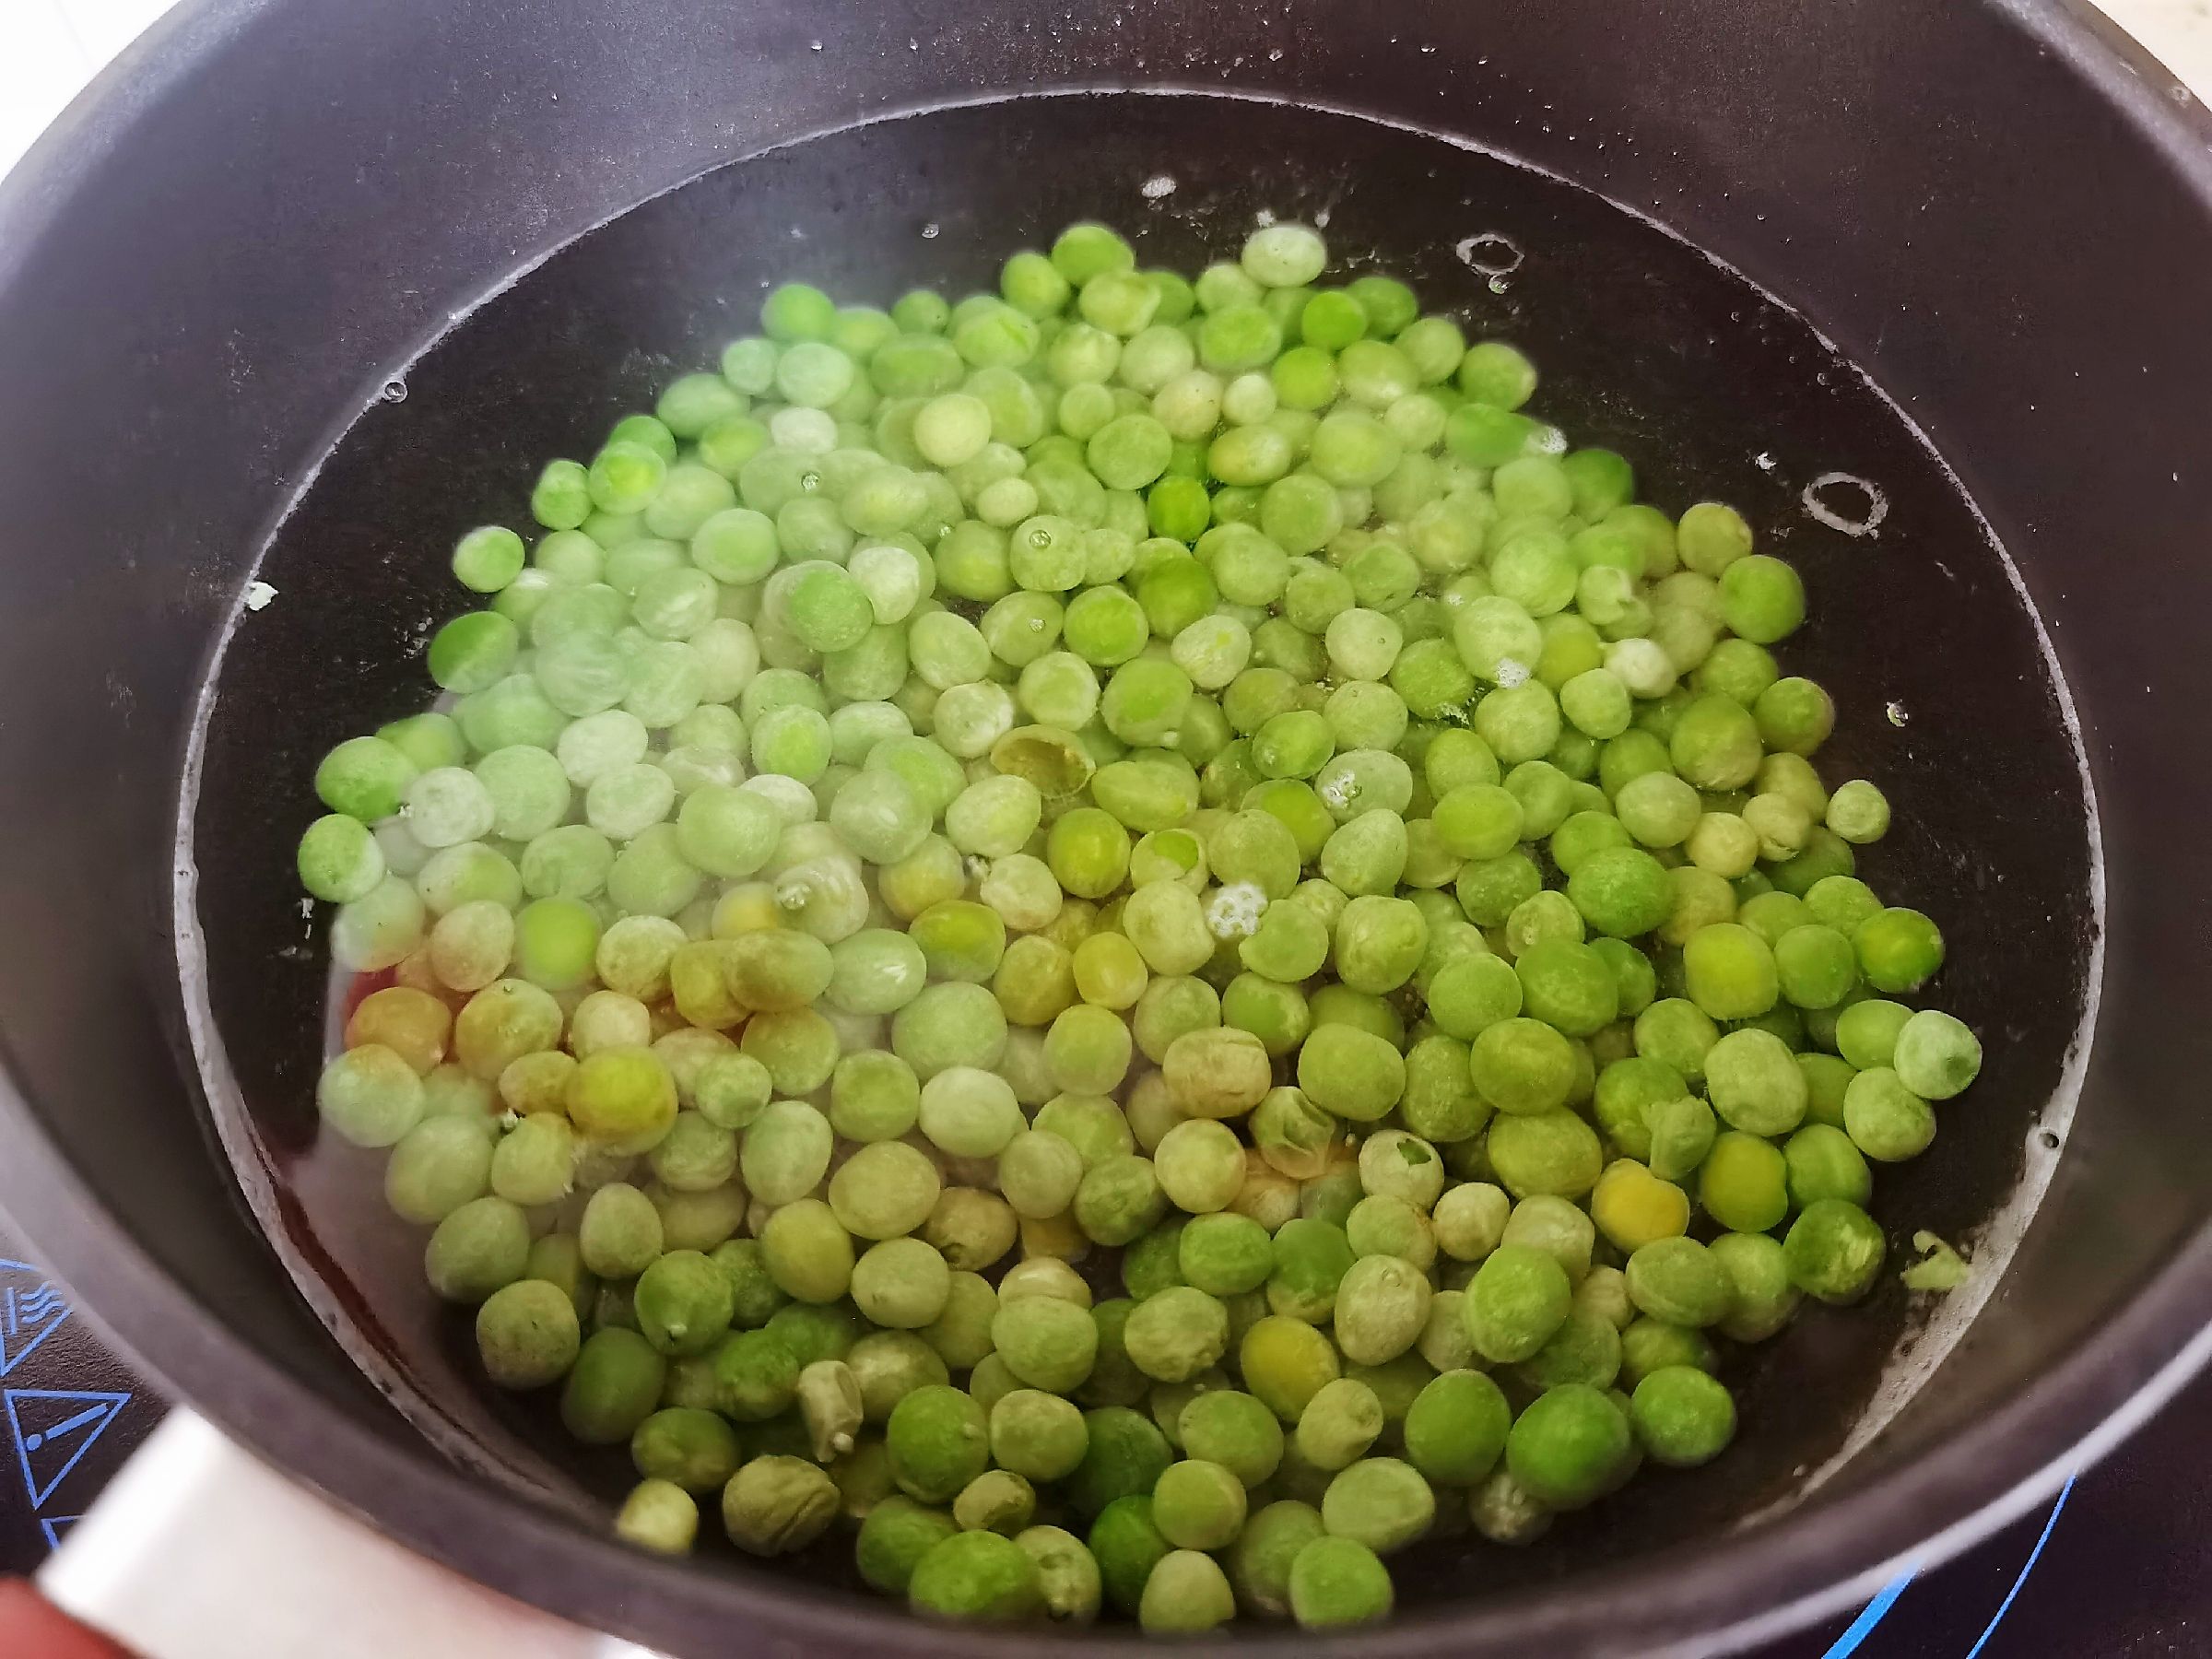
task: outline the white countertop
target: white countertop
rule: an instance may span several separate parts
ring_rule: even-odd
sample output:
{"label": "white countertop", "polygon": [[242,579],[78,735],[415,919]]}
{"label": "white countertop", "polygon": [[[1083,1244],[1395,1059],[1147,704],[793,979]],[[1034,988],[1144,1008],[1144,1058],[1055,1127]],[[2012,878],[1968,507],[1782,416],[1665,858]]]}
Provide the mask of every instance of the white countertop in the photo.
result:
{"label": "white countertop", "polygon": [[[167,8],[171,0],[0,0],[8,37],[6,53],[0,53],[0,174],[5,172],[85,83]],[[2169,65],[2206,101],[2212,104],[2212,0],[2100,0],[2104,9]]]}
{"label": "white countertop", "polygon": [[2172,70],[2203,100],[2212,104],[2212,0],[2100,0],[2101,7]]}

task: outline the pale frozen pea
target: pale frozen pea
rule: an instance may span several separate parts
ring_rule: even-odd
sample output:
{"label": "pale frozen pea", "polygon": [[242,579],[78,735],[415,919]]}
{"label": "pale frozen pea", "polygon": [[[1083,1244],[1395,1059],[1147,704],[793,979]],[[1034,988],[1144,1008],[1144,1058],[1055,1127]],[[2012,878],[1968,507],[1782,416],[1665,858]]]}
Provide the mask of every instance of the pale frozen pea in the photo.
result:
{"label": "pale frozen pea", "polygon": [[856,1237],[877,1240],[892,1239],[915,1230],[929,1218],[943,1187],[935,1164],[925,1154],[902,1141],[888,1140],[862,1146],[839,1167],[829,1182],[829,1202],[840,1219]]}
{"label": "pale frozen pea", "polygon": [[972,1066],[954,1065],[937,1073],[922,1085],[919,1112],[920,1129],[935,1147],[959,1158],[996,1158],[1025,1124],[1020,1106],[1010,1085],[997,1076]]}
{"label": "pale frozen pea", "polygon": [[1154,1162],[1161,1188],[1177,1207],[1194,1215],[1226,1209],[1234,1199],[1245,1178],[1245,1150],[1231,1129],[1209,1118],[1194,1118],[1171,1127],[1153,1151]]}
{"label": "pale frozen pea", "polygon": [[1500,1242],[1512,1208],[1512,1200],[1502,1189],[1488,1182],[1469,1182],[1452,1187],[1439,1201],[1432,1215],[1439,1249],[1457,1261],[1478,1262]]}
{"label": "pale frozen pea", "polygon": [[996,1288],[1001,1305],[1030,1296],[1046,1296],[1088,1309],[1092,1304],[1092,1292],[1087,1281],[1065,1261],[1051,1256],[1033,1256],[1008,1269]]}
{"label": "pale frozen pea", "polygon": [[759,1200],[772,1205],[786,1204],[808,1194],[828,1171],[835,1136],[827,1120],[813,1107],[801,1101],[772,1102],[744,1133],[740,1154],[740,1169],[747,1189]]}
{"label": "pale frozen pea", "polygon": [[1369,1135],[1360,1147],[1359,1165],[1363,1187],[1371,1194],[1392,1195],[1424,1212],[1430,1210],[1441,1195],[1445,1180],[1443,1162],[1432,1145],[1403,1131],[1382,1130]]}

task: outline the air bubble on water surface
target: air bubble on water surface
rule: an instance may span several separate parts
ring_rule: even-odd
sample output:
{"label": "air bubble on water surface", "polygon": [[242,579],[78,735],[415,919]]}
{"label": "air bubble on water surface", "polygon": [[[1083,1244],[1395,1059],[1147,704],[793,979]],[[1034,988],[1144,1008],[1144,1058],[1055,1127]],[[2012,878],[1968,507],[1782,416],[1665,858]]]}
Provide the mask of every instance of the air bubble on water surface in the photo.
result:
{"label": "air bubble on water surface", "polygon": [[[1873,535],[1887,515],[1888,502],[1883,491],[1868,480],[1841,472],[1828,472],[1813,479],[1801,493],[1801,502],[1807,513],[1819,523],[1850,536],[1862,537]],[[1839,511],[1855,506],[1856,512]],[[1844,492],[1840,500],[1836,492]]]}
{"label": "air bubble on water surface", "polygon": [[[1477,273],[1495,279],[1505,277],[1518,270],[1526,256],[1524,250],[1508,236],[1497,231],[1485,231],[1465,239],[1455,244],[1454,253],[1460,260]],[[1493,291],[1501,291],[1493,280]]]}

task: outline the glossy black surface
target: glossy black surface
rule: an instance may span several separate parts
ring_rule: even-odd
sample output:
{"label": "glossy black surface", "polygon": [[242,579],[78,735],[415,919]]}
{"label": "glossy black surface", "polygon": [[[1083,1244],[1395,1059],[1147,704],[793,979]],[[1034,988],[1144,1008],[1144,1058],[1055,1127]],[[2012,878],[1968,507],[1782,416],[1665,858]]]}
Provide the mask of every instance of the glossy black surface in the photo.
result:
{"label": "glossy black surface", "polygon": [[[14,857],[0,888],[0,1042],[17,1091],[0,1193],[131,1347],[235,1431],[409,1541],[511,1590],[682,1652],[719,1645],[732,1628],[830,1646],[997,1651],[993,1639],[887,1623],[879,1606],[641,1560],[439,1465],[327,1338],[262,1241],[192,1102],[169,924],[173,788],[200,667],[281,507],[359,409],[454,313],[529,259],[642,196],[769,142],[916,101],[1055,83],[1163,79],[1342,102],[1488,139],[1664,218],[1806,312],[1927,428],[2020,563],[2081,705],[2111,868],[2104,1014],[2081,1113],[2042,1216],[1976,1335],[1875,1452],[1794,1515],[1640,1560],[1585,1557],[1574,1591],[1464,1602],[1347,1642],[1365,1652],[1698,1650],[1974,1513],[2044,1469],[2166,1365],[2212,1306],[2200,1223],[2212,1173],[2190,1083],[2212,1060],[2203,1003],[2207,778],[2182,715],[2212,694],[2194,621],[2205,612],[2212,359],[2197,279],[2212,261],[2212,196],[2196,115],[2110,62],[2060,13],[1902,0],[1620,10],[1594,5],[1371,9],[965,6],[951,21],[916,5],[692,4],[585,14],[551,4],[295,1],[191,9],[127,59],[0,192],[0,767],[9,781]],[[1959,965],[2047,988],[1995,1013],[2026,1094],[1983,1088],[1971,1109],[1996,1123],[1956,1192],[1934,1161],[1885,1190],[1971,1213],[2024,1129],[2068,1007],[2077,844],[2039,688],[2018,681],[2017,616],[1943,493],[1840,453],[1826,428],[1786,468],[1866,471],[1906,505],[1877,544],[1806,554],[1916,599],[1876,611],[1855,642],[1930,688],[1882,764],[1935,767],[1933,847],[2003,846],[2038,906],[1954,875]],[[1722,373],[1756,337],[1706,348],[1664,333],[1661,298],[1601,335],[1559,324],[1621,274],[1600,259],[1540,292],[1533,273],[1508,297],[1553,312],[1559,382],[1594,401],[1559,410],[1632,445],[1666,500],[1669,423],[1686,411],[1756,436],[1803,429],[1786,340],[1770,376]],[[500,502],[473,488],[434,524],[435,499],[366,496],[252,630],[355,594],[354,629],[261,708],[265,776],[321,743],[315,724],[397,695],[378,636],[410,582],[427,605],[444,535]],[[512,403],[423,468],[456,487],[589,437],[606,412],[566,394],[559,409]],[[633,298],[607,334],[533,348],[637,378],[719,329]],[[289,840],[272,821],[305,805],[247,790],[234,824],[241,852]],[[954,226],[966,183],[939,175],[901,206],[921,219]],[[1793,512],[1743,468],[1713,475],[1775,530]],[[1238,109],[1201,149],[1200,176],[1267,119]],[[1389,221],[1391,245],[1441,250],[1467,228]],[[433,364],[391,415],[439,418]],[[1360,172],[1350,194],[1424,188],[1418,180]],[[1030,164],[1039,183],[1094,160],[1053,154]],[[1641,395],[1671,354],[1670,406]]]}
{"label": "glossy black surface", "polygon": [[[298,898],[280,881],[300,818],[301,782],[329,746],[424,703],[420,641],[465,603],[443,556],[459,530],[478,520],[525,523],[527,487],[546,455],[588,454],[613,420],[753,326],[759,294],[774,280],[806,278],[850,300],[886,305],[917,283],[957,295],[993,284],[1000,257],[1090,213],[1134,232],[1142,260],[1192,271],[1233,253],[1257,212],[1325,220],[1346,272],[1391,268],[1477,334],[1512,336],[1545,367],[1537,408],[1575,435],[1630,456],[1646,497],[1673,513],[1711,494],[1745,505],[1763,544],[1794,559],[1808,582],[1814,623],[1783,648],[1785,665],[1836,688],[1840,734],[1820,756],[1829,777],[1877,776],[1900,805],[1900,830],[1864,860],[1868,877],[1941,919],[1952,956],[1940,1000],[1996,1041],[1970,1105],[1977,1120],[1880,1183],[1900,1257],[1917,1227],[1962,1237],[2011,1194],[2041,1106],[2056,1087],[2087,976],[2088,852],[2077,767],[2030,623],[1966,503],[1892,410],[1798,321],[1697,253],[1578,190],[1419,135],[1294,108],[1188,97],[1037,99],[881,123],[722,170],[600,229],[477,311],[405,374],[405,401],[375,404],[332,456],[260,569],[279,597],[244,620],[221,666],[194,830],[215,1012],[248,1121],[232,1126],[300,1267],[335,1292],[349,1344],[383,1354],[422,1396],[418,1408],[493,1446],[517,1473],[618,1498],[631,1476],[626,1458],[573,1459],[558,1430],[478,1384],[465,1313],[441,1319],[418,1280],[418,1235],[384,1212],[373,1157],[319,1134],[312,1102],[327,979],[319,935],[303,948]],[[1491,1588],[1652,1548],[1779,1498],[1860,1416],[1909,1310],[1893,1275],[1871,1308],[1809,1317],[1787,1343],[1741,1356],[1746,1435],[1726,1461],[1696,1476],[1649,1478],[1523,1553],[1439,1543],[1406,1577],[1409,1605],[1463,1594],[1465,1571]],[[1888,506],[1877,536],[1860,541],[1818,524],[1798,499],[1806,480],[1839,469],[1877,482]],[[1453,251],[1483,232],[1510,240],[1475,257],[1516,269],[1494,285]],[[2051,918],[2049,949],[2017,955],[2021,913]],[[850,1549],[837,1537],[813,1553],[818,1571],[840,1575]],[[1177,189],[1149,204],[1138,186],[1167,168]],[[1898,629],[1900,616],[1935,619],[1924,641]]]}

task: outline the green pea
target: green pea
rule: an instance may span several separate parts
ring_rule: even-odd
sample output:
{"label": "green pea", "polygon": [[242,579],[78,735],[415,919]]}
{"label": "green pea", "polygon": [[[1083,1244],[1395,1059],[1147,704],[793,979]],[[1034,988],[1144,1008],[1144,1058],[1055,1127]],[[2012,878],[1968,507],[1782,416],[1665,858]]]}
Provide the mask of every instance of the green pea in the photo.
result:
{"label": "green pea", "polygon": [[1695,1467],[1718,1455],[1733,1437],[1735,1422],[1735,1406],[1725,1388],[1704,1371],[1688,1367],[1672,1367],[1654,1371],[1637,1385],[1629,1415],[1640,1446],[1657,1462],[1677,1467]]}
{"label": "green pea", "polygon": [[636,1331],[604,1326],[583,1341],[568,1376],[561,1401],[561,1418],[570,1433],[588,1444],[625,1443],[655,1407],[660,1396],[666,1369],[665,1359]]}
{"label": "green pea", "polygon": [[1846,1088],[1843,1108],[1844,1126],[1853,1144],[1867,1157],[1884,1162],[1905,1160],[1917,1155],[1930,1144],[1936,1132],[1935,1115],[1924,1100],[1907,1088],[1897,1071],[1886,1065],[1859,1071]]}
{"label": "green pea", "polygon": [[1102,1506],[1088,1535],[1088,1547],[1099,1569],[1104,1600],[1118,1610],[1134,1615],[1139,1607],[1144,1588],[1156,1566],[1172,1548],[1153,1521],[1153,1500],[1148,1492],[1124,1495]]}
{"label": "green pea", "polygon": [[433,1289],[446,1300],[477,1305],[524,1276],[530,1245],[528,1220],[520,1207],[495,1196],[483,1196],[465,1203],[450,1212],[434,1230],[425,1252],[425,1271]]}
{"label": "green pea", "polygon": [[1302,1629],[1324,1629],[1369,1623],[1387,1618],[1395,1601],[1390,1575],[1374,1550],[1357,1538],[1326,1535],[1303,1545],[1292,1561],[1288,1584],[1288,1606]]}
{"label": "green pea", "polygon": [[1304,1547],[1325,1535],[1319,1511],[1310,1504],[1286,1500],[1270,1503],[1253,1512],[1227,1556],[1227,1566],[1239,1605],[1244,1611],[1265,1617],[1285,1618],[1289,1612],[1292,1565]]}
{"label": "green pea", "polygon": [[1382,1037],[1341,1024],[1318,1024],[1299,1052],[1298,1084],[1314,1103],[1339,1117],[1358,1122],[1371,1122],[1384,1115],[1403,1096],[1406,1061],[1396,1046]]}
{"label": "green pea", "polygon": [[641,1423],[629,1441],[632,1460],[641,1477],[667,1481],[691,1494],[717,1490],[735,1474],[742,1460],[736,1433],[725,1420],[711,1410],[677,1406],[658,1410]]}
{"label": "green pea", "polygon": [[1513,1422],[1506,1445],[1506,1465],[1515,1481],[1538,1501],[1559,1511],[1583,1507],[1608,1490],[1633,1449],[1630,1426],[1625,1415],[1606,1394],[1587,1384],[1571,1383],[1542,1393]]}
{"label": "green pea", "polygon": [[1559,1110],[1534,1113],[1505,1114],[1493,1121],[1485,1146],[1493,1171],[1507,1190],[1520,1199],[1538,1194],[1577,1198],[1595,1185],[1603,1168],[1603,1151],[1594,1130],[1571,1110]]}
{"label": "green pea", "polygon": [[1163,1382],[1180,1382],[1212,1365],[1228,1349],[1230,1335],[1227,1311],[1217,1298],[1188,1285],[1171,1287],[1141,1301],[1129,1317],[1124,1335],[1124,1347],[1132,1361],[1147,1374]]}
{"label": "green pea", "polygon": [[1962,1022],[1940,1010],[1924,1009],[1912,1015],[1897,1031],[1891,1061],[1900,1084],[1924,1100],[1938,1100],[1953,1098],[1971,1083],[1982,1067],[1982,1049],[1979,1041]]}
{"label": "green pea", "polygon": [[1473,1486],[1486,1477],[1503,1454],[1512,1414],[1504,1396],[1490,1378],[1469,1369],[1441,1373],[1421,1391],[1406,1416],[1404,1432],[1407,1460],[1434,1484],[1456,1487]]}
{"label": "green pea", "polygon": [[991,1333],[995,1347],[1014,1374],[1029,1386],[1060,1394],[1067,1394],[1086,1381],[1096,1360],[1099,1333],[1088,1309],[1050,1296],[1025,1297],[1009,1301],[1002,1294],[999,1310],[992,1323]]}
{"label": "green pea", "polygon": [[659,1478],[647,1478],[633,1488],[616,1515],[616,1535],[634,1546],[669,1555],[688,1555],[696,1538],[699,1509],[693,1497],[675,1481]]}
{"label": "green pea", "polygon": [[919,1387],[949,1382],[948,1363],[922,1335],[899,1331],[880,1331],[860,1338],[846,1354],[844,1361],[852,1372],[859,1391],[865,1422],[885,1423],[898,1402]]}
{"label": "green pea", "polygon": [[1148,1418],[1126,1407],[1106,1406],[1085,1412],[1088,1443],[1084,1458],[1064,1489],[1078,1512],[1098,1515],[1119,1498],[1149,1493],[1172,1457],[1167,1438]]}
{"label": "green pea", "polygon": [[1379,1365],[1410,1349],[1425,1326],[1433,1290],[1424,1274],[1409,1263],[1394,1255],[1366,1255],[1354,1262],[1338,1286],[1334,1328],[1339,1349],[1347,1360],[1363,1365]]}
{"label": "green pea", "polygon": [[861,1524],[854,1553],[862,1578],[878,1591],[904,1595],[919,1562],[938,1544],[956,1535],[959,1529],[949,1513],[920,1504],[902,1495],[891,1495],[874,1507]]}
{"label": "green pea", "polygon": [[1493,1252],[1501,1241],[1512,1203],[1504,1191],[1489,1182],[1469,1181],[1450,1187],[1437,1203],[1432,1219],[1435,1239],[1441,1253],[1457,1262],[1477,1263]]}
{"label": "green pea", "polygon": [[1053,1621],[1078,1625],[1089,1623],[1097,1616],[1102,1598],[1102,1582],[1099,1565],[1082,1541],[1057,1526],[1031,1526],[1016,1535],[1015,1542],[1036,1564],[1046,1613]]}
{"label": "green pea", "polygon": [[582,1344],[576,1309],[567,1291],[540,1278],[525,1278],[506,1285],[487,1298],[477,1312],[476,1330],[478,1351],[488,1376],[500,1387],[520,1390],[543,1386],[564,1376],[577,1360]]}
{"label": "green pea", "polygon": [[1730,1233],[1714,1240],[1708,1248],[1728,1275],[1735,1293],[1732,1308],[1717,1328],[1737,1341],[1760,1342],[1780,1332],[1794,1316],[1800,1301],[1799,1290],[1790,1282],[1786,1253],[1782,1242],[1766,1234]]}
{"label": "green pea", "polygon": [[1641,1247],[1629,1257],[1627,1269],[1629,1295],[1639,1310],[1655,1319],[1695,1328],[1712,1325],[1727,1315],[1732,1300],[1732,1288],[1725,1270],[1713,1260],[1704,1245],[1684,1236],[1655,1241]]}
{"label": "green pea", "polygon": [[632,1299],[641,1334],[661,1352],[671,1355],[697,1355],[711,1349],[729,1329],[735,1301],[729,1277],[703,1253],[678,1249],[656,1258],[640,1275]]}
{"label": "green pea", "polygon": [[1781,1222],[1790,1206],[1786,1159],[1779,1147],[1758,1135],[1733,1131],[1715,1136],[1699,1172],[1699,1202],[1722,1225],[1738,1231],[1762,1232]]}
{"label": "green pea", "polygon": [[1350,1539],[1382,1556],[1403,1547],[1426,1534],[1435,1516],[1435,1495],[1427,1479],[1413,1465],[1394,1458],[1372,1457],[1359,1460],[1337,1474],[1329,1483],[1321,1506],[1324,1527],[1332,1537]]}
{"label": "green pea", "polygon": [[1499,1245],[1487,1255],[1465,1288],[1465,1318],[1476,1350],[1493,1363],[1508,1363],[1527,1359],[1538,1351],[1564,1322],[1571,1306],[1572,1286],[1567,1273],[1553,1255],[1527,1245]]}
{"label": "green pea", "polygon": [[770,1217],[760,1237],[765,1264],[777,1287],[789,1297],[808,1303],[831,1303],[845,1294],[852,1281],[855,1257],[851,1238],[830,1206],[820,1200],[802,1199],[776,1209]]}
{"label": "green pea", "polygon": [[987,1416],[982,1406],[968,1394],[946,1385],[931,1384],[910,1392],[892,1410],[885,1430],[894,1475],[901,1489],[920,1502],[947,1503],[982,1471],[990,1455]]}

